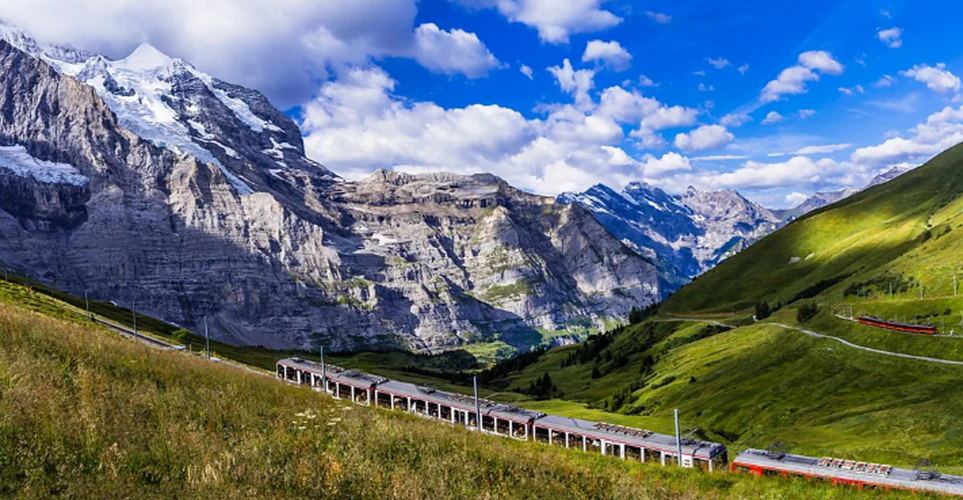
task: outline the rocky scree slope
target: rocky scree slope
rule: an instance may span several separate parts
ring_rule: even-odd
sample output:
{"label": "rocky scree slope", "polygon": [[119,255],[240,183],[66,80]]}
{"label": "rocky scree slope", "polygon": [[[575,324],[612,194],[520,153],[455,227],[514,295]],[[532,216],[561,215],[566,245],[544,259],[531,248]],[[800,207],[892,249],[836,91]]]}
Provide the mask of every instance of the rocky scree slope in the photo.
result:
{"label": "rocky scree slope", "polygon": [[541,342],[541,329],[558,330],[573,322],[623,316],[632,306],[648,305],[660,297],[655,268],[608,233],[586,209],[518,191],[493,176],[409,175],[380,172],[361,182],[346,182],[305,156],[298,127],[258,93],[210,77],[145,45],[124,60],[112,61],[98,55],[40,44],[6,25],[0,33],[0,262],[64,288],[117,302],[196,330],[209,315],[214,336],[229,342],[282,348],[328,346],[336,349],[401,347],[434,350],[497,338],[519,347]]}

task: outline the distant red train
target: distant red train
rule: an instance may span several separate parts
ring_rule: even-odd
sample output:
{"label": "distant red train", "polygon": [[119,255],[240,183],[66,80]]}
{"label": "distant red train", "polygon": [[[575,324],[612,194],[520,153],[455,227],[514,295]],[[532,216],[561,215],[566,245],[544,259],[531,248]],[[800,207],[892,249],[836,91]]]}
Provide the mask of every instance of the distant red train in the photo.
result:
{"label": "distant red train", "polygon": [[858,317],[859,323],[875,327],[901,332],[917,334],[932,335],[936,335],[938,332],[937,328],[929,325],[912,325],[888,321],[872,317]]}

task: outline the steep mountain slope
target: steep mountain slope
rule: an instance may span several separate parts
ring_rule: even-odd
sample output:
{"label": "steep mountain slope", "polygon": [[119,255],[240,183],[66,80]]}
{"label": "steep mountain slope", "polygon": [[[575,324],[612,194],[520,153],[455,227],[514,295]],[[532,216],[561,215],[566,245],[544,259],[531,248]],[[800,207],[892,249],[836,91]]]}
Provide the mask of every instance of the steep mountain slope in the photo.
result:
{"label": "steep mountain slope", "polygon": [[620,194],[604,185],[597,185],[580,194],[566,193],[559,196],[559,201],[565,203],[577,202],[592,210],[601,223],[624,242],[658,264],[664,285],[663,292],[668,294],[721,261],[740,251],[759,238],[776,229],[780,220],[763,207],[746,199],[734,191],[702,192],[690,187],[682,196],[673,196],[642,182],[630,183]]}
{"label": "steep mountain slope", "polygon": [[214,336],[237,343],[282,347],[400,347],[438,349],[496,338],[518,347],[542,342],[543,332],[624,315],[632,306],[651,303],[659,297],[655,268],[615,239],[585,210],[521,192],[490,176],[408,176],[381,172],[360,183],[347,182],[305,157],[298,127],[258,93],[214,79],[145,45],[122,61],[37,43],[10,27],[1,29],[0,60],[0,261],[69,290],[128,305],[196,330],[209,315]]}
{"label": "steep mountain slope", "polygon": [[[958,233],[963,216],[963,146],[955,146],[926,164],[891,181],[868,189],[803,217],[764,239],[681,290],[664,304],[664,312],[724,311],[749,307],[760,301],[785,302],[811,297],[839,303],[848,290],[858,290],[881,297],[889,294],[889,283],[896,283],[904,298],[912,298],[922,280],[924,297],[953,296],[953,275],[963,271],[958,258],[963,242]],[[906,293],[912,279],[914,293]]]}

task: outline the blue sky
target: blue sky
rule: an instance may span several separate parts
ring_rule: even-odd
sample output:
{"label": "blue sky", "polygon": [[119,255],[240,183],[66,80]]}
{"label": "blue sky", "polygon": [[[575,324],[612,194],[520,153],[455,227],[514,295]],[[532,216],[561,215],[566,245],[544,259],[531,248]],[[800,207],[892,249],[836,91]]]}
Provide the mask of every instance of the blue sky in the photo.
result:
{"label": "blue sky", "polygon": [[963,56],[956,20],[963,18],[963,3],[951,1],[774,1],[478,0],[358,0],[351,2],[287,0],[282,7],[252,0],[195,0],[145,1],[133,6],[121,0],[6,0],[0,14],[43,39],[122,57],[145,41],[216,76],[259,89],[302,123],[308,154],[348,178],[359,178],[380,167],[411,171],[494,172],[522,189],[550,195],[604,183],[616,188],[640,179],[677,193],[690,184],[702,189],[733,188],[773,208],[796,204],[811,192],[863,186],[872,176],[895,165],[915,166],[963,139]]}

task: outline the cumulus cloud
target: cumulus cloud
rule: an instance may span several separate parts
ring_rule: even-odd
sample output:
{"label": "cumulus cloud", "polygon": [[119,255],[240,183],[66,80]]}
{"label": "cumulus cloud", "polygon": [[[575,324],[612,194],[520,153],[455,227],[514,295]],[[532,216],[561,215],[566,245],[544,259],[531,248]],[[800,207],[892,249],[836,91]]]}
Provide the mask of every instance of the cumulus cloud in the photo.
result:
{"label": "cumulus cloud", "polygon": [[797,192],[793,192],[785,196],[784,201],[789,206],[798,206],[805,202],[808,198],[808,196],[804,194]]}
{"label": "cumulus cloud", "polygon": [[819,81],[819,74],[840,75],[845,68],[826,51],[810,51],[800,54],[797,65],[787,68],[781,72],[777,79],[771,81],[764,87],[760,98],[762,102],[772,102],[778,100],[784,95],[808,93],[807,82],[812,81]]}
{"label": "cumulus cloud", "polygon": [[644,156],[642,162],[642,167],[644,175],[648,177],[659,177],[671,172],[686,171],[693,170],[689,159],[675,152],[669,152],[658,158],[650,154]]}
{"label": "cumulus cloud", "polygon": [[890,48],[897,48],[901,47],[903,42],[901,37],[902,33],[901,29],[897,27],[886,29],[879,29],[877,32],[877,36],[879,40]]}
{"label": "cumulus cloud", "polygon": [[448,31],[442,30],[431,22],[418,27],[415,32],[415,49],[413,53],[414,57],[420,64],[428,69],[438,73],[451,74],[461,73],[470,78],[478,78],[487,75],[489,71],[500,66],[499,62],[474,33],[469,33],[459,29]]}
{"label": "cumulus cloud", "polygon": [[796,116],[800,119],[806,119],[813,116],[818,113],[814,110],[810,109],[800,109],[796,114]]}
{"label": "cumulus cloud", "polygon": [[660,85],[649,78],[645,75],[641,75],[639,78],[639,85],[645,87],[656,87]]}
{"label": "cumulus cloud", "polygon": [[920,124],[910,130],[912,135],[908,138],[894,137],[877,146],[859,148],[852,154],[852,161],[877,167],[906,163],[920,164],[928,160],[937,154],[963,141],[963,107],[958,108],[946,107],[941,111],[930,115],[925,123]]}
{"label": "cumulus cloud", "polygon": [[616,71],[623,71],[629,68],[632,57],[633,56],[616,41],[604,42],[600,40],[593,40],[588,43],[582,58],[582,62],[600,62]]}
{"label": "cumulus cloud", "polygon": [[961,79],[948,70],[947,71],[945,63],[939,63],[934,67],[927,65],[917,65],[910,69],[905,71],[901,71],[899,75],[912,78],[920,82],[925,83],[927,87],[936,92],[944,94],[950,92],[958,92],[961,87]]}
{"label": "cumulus cloud", "polygon": [[745,113],[732,113],[724,116],[720,119],[720,124],[729,127],[735,128],[740,127],[745,124],[750,122],[753,120],[751,116]]}
{"label": "cumulus cloud", "polygon": [[737,70],[739,73],[744,75],[750,68],[749,64],[745,64],[737,68]]}
{"label": "cumulus cloud", "polygon": [[573,70],[574,69],[569,59],[564,59],[562,66],[557,66],[549,67],[548,71],[554,75],[561,89],[571,94],[575,97],[576,104],[583,105],[591,104],[592,99],[589,93],[595,86],[594,79],[595,71],[590,69]]}
{"label": "cumulus cloud", "polygon": [[570,35],[580,33],[590,33],[608,29],[621,23],[623,19],[608,11],[601,8],[602,0],[569,0],[562,2],[554,0],[449,0],[470,8],[481,9],[494,9],[512,22],[517,22],[536,29],[542,40],[551,43],[568,43]]}
{"label": "cumulus cloud", "polygon": [[46,42],[72,45],[117,58],[125,57],[143,42],[148,42],[169,55],[186,59],[201,69],[223,79],[261,90],[283,109],[305,102],[315,93],[318,80],[326,78],[334,65],[363,64],[374,58],[391,57],[413,58],[432,70],[447,74],[464,72],[470,77],[483,76],[498,63],[475,35],[456,29],[445,31],[434,25],[416,26],[417,0],[356,0],[348,2],[321,2],[313,0],[288,0],[280,4],[250,0],[199,2],[192,0],[145,1],[109,0],[4,0],[0,5],[0,16]]}
{"label": "cumulus cloud", "polygon": [[782,115],[777,112],[773,111],[768,113],[764,120],[761,123],[764,125],[772,125],[783,121],[786,119]]}
{"label": "cumulus cloud", "polygon": [[652,11],[647,11],[646,16],[653,21],[659,24],[668,24],[672,22],[672,17],[668,15]]}
{"label": "cumulus cloud", "polygon": [[688,133],[681,133],[676,136],[674,144],[679,149],[686,152],[702,151],[720,148],[732,142],[736,137],[723,126],[719,125],[704,125]]}
{"label": "cumulus cloud", "polygon": [[[557,68],[574,99],[585,96],[579,104],[555,104],[544,107],[545,117],[530,120],[514,110],[495,105],[477,105],[447,109],[430,102],[412,101],[393,95],[396,82],[383,70],[375,66],[344,68],[335,80],[323,84],[315,99],[303,108],[302,123],[308,155],[348,178],[360,178],[379,168],[413,172],[449,171],[459,173],[491,172],[524,189],[543,194],[583,190],[600,181],[615,187],[649,176],[691,170],[691,163],[681,154],[668,152],[659,157],[647,155],[638,160],[620,147],[626,140],[622,126],[640,124],[631,136],[643,146],[665,145],[657,130],[694,123],[699,110],[667,105],[638,92],[617,86],[604,89],[596,102],[586,90],[588,79],[577,77],[577,72],[564,64]],[[695,144],[703,140],[699,134],[693,134]]]}

